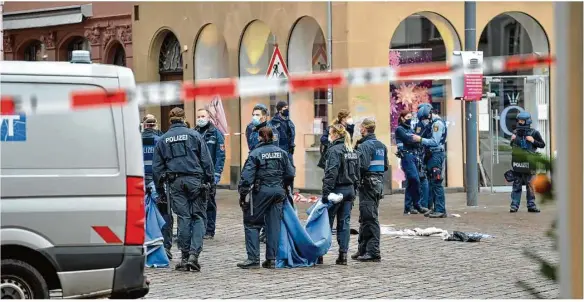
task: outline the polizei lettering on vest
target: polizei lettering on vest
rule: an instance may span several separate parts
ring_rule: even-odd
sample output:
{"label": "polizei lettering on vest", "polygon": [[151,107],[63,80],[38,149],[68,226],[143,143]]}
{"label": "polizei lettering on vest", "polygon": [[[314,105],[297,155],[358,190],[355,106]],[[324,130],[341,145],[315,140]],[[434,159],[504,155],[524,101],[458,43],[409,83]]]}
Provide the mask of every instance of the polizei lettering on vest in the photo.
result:
{"label": "polizei lettering on vest", "polygon": [[376,149],[376,155],[380,156],[384,156],[385,154],[384,150],[382,149]]}
{"label": "polizei lettering on vest", "polygon": [[144,146],[143,148],[143,152],[146,153],[154,153],[154,147],[152,146]]}
{"label": "polizei lettering on vest", "polygon": [[529,162],[513,162],[512,164],[514,168],[529,168]]}
{"label": "polizei lettering on vest", "polygon": [[261,159],[278,159],[282,158],[282,153],[280,152],[273,152],[269,153],[262,153],[261,155]]}
{"label": "polizei lettering on vest", "polygon": [[185,141],[188,140],[188,135],[186,134],[182,135],[178,135],[170,137],[168,137],[165,139],[165,143],[169,143],[181,141]]}
{"label": "polizei lettering on vest", "polygon": [[355,153],[346,153],[344,154],[345,158],[345,159],[354,160],[358,159],[358,155]]}

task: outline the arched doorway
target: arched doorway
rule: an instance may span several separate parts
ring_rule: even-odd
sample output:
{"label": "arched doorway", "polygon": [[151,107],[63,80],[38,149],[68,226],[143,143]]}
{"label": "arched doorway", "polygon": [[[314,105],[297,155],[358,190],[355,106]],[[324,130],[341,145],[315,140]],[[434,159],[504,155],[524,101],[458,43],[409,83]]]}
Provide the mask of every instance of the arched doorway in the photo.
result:
{"label": "arched doorway", "polygon": [[33,40],[29,42],[23,48],[22,52],[19,55],[19,59],[26,61],[41,61],[43,60],[44,50],[44,45],[38,40]]}
{"label": "arched doorway", "polygon": [[[181,45],[175,35],[171,31],[167,31],[164,34],[164,39],[160,47],[158,65],[159,69],[160,81],[183,81],[183,63]],[[169,113],[172,108],[179,107],[184,108],[183,104],[179,105],[161,106],[161,114],[160,118],[162,131],[168,130],[169,126]]]}
{"label": "arched doorway", "polygon": [[108,51],[107,54],[107,64],[110,64],[118,66],[127,66],[126,63],[126,54],[122,44],[116,41],[110,46]]}
{"label": "arched doorway", "polygon": [[[241,136],[235,136],[230,134],[233,132],[240,132],[238,128],[239,124],[239,103],[221,99],[221,97],[217,96],[210,98],[197,98],[195,111],[204,107],[210,114],[211,119],[216,128],[224,134],[225,138],[225,145],[226,157],[223,172],[221,179],[221,184],[231,184],[231,179],[232,171],[239,172],[240,168],[239,148]],[[229,59],[226,41],[215,24],[207,24],[200,31],[195,42],[194,61],[194,80],[212,79],[229,77]],[[231,129],[230,125],[236,125],[235,129]],[[237,146],[237,148],[232,148],[232,146]],[[235,185],[235,178],[233,185]]]}
{"label": "arched doorway", "polygon": [[91,51],[90,47],[89,42],[86,38],[78,36],[69,38],[66,42],[62,43],[61,49],[59,51],[59,61],[71,61],[72,56],[72,52],[76,50],[82,50]]}
{"label": "arched doorway", "polygon": [[[329,119],[328,114],[332,109],[332,104],[328,104],[327,89],[318,90],[290,94],[290,116],[296,127],[296,138],[297,146],[294,153],[294,160],[296,168],[296,174],[295,185],[301,188],[312,189],[320,189],[320,185],[323,175],[323,170],[317,167],[320,156],[320,137],[324,128],[328,126]],[[326,44],[323,32],[317,21],[313,17],[305,16],[298,19],[291,31],[287,52],[288,69],[292,73],[299,72],[303,73],[327,71],[328,65]],[[309,136],[313,137],[313,144],[305,144],[301,141]]]}
{"label": "arched doorway", "polygon": [[[275,36],[267,25],[258,19],[248,24],[245,29],[240,42],[239,55],[239,77],[262,75],[266,75],[270,59],[274,50],[277,41]],[[246,128],[250,125],[252,110],[255,105],[259,103],[263,104],[269,108],[276,105],[277,101],[273,100],[269,97],[252,97],[250,98],[240,98],[241,119],[240,126],[242,135],[245,135]],[[249,151],[246,139],[242,138],[241,149],[241,158],[246,158]]]}
{"label": "arched doorway", "polygon": [[[487,106],[482,106],[484,111],[478,113],[488,117],[489,124],[481,126],[479,151],[482,165],[486,168],[483,174],[483,186],[507,187],[508,183],[504,180],[503,173],[511,167],[511,152],[509,148],[511,135],[516,123],[516,116],[520,111],[525,110],[531,113],[533,122],[532,127],[537,128],[545,141],[549,142],[550,129],[548,116],[549,108],[549,68],[545,67],[529,70],[515,71],[484,77],[485,85],[488,95]],[[484,57],[499,56],[509,56],[523,54],[549,54],[549,43],[546,33],[536,20],[526,14],[518,12],[510,12],[501,14],[493,18],[482,31],[478,45],[478,50],[483,52]],[[539,151],[550,156],[549,146]]]}
{"label": "arched doorway", "polygon": [[[429,12],[420,12],[409,16],[400,23],[392,36],[389,53],[389,66],[396,67],[413,64],[448,61],[454,51],[462,49],[458,35],[450,23],[440,15]],[[453,137],[462,136],[461,115],[460,102],[452,100],[450,96],[450,81],[448,77],[427,79],[422,78],[410,81],[390,82],[390,130],[392,137],[392,145],[395,146],[395,130],[398,126],[399,113],[405,109],[415,112],[420,103],[431,103],[435,111],[447,123],[449,138]],[[448,158],[454,158],[450,164],[447,160],[443,175],[448,186],[462,186],[462,141],[449,139],[452,145],[446,145]],[[393,187],[403,187],[404,175],[399,164],[392,165]],[[447,176],[452,172],[452,180]]]}

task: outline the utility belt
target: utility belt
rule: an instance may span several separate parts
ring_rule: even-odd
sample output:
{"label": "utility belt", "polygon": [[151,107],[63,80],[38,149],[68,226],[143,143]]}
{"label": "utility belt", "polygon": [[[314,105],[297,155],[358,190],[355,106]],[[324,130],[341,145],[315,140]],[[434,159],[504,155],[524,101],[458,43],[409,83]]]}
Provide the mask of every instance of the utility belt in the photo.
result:
{"label": "utility belt", "polygon": [[444,147],[431,147],[433,148],[428,148],[430,152],[443,152],[445,151]]}
{"label": "utility belt", "polygon": [[170,183],[174,182],[177,179],[181,177],[191,176],[192,177],[202,178],[202,175],[198,173],[191,173],[173,172],[168,172],[170,173],[166,173],[166,180]]}
{"label": "utility belt", "polygon": [[396,156],[401,159],[402,159],[408,154],[410,154],[415,156],[418,154],[414,151],[410,150],[399,150],[396,152]]}

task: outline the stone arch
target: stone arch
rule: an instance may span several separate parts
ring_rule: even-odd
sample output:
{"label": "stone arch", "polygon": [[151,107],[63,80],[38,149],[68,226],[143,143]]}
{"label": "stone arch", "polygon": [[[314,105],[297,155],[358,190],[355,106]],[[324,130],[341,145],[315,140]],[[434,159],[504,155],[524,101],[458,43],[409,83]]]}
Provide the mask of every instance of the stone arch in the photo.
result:
{"label": "stone arch", "polygon": [[208,23],[203,26],[195,38],[193,56],[194,64],[193,72],[194,79],[224,78],[229,76],[229,60],[226,41],[216,25],[212,23]]}
{"label": "stone arch", "polygon": [[126,59],[126,51],[123,45],[123,43],[116,39],[111,39],[105,47],[105,56],[103,61],[105,64],[109,64],[121,66],[127,66]]}
{"label": "stone arch", "polygon": [[[322,28],[315,18],[308,16],[302,16],[292,25],[288,40],[287,55],[288,70],[292,73],[305,73],[326,71],[328,66],[327,49],[325,37]],[[327,103],[328,90],[322,89],[289,94],[289,110],[296,126],[296,137],[301,138],[311,135],[318,137],[319,133],[314,133],[314,123],[320,121],[321,130],[328,126],[328,113],[332,107]],[[294,153],[294,162],[296,163],[297,183],[299,187],[313,187],[313,184],[318,183],[322,177],[322,171],[316,164],[320,157],[320,152],[306,152],[306,148],[312,148],[311,144],[306,146],[297,140],[297,149]]]}
{"label": "stone arch", "polygon": [[168,27],[165,26],[158,29],[153,36],[152,41],[151,39],[148,55],[148,64],[149,62],[148,71],[150,74],[155,75],[160,79],[159,74],[159,70],[160,52],[163,42],[169,33],[178,39],[180,45],[180,40],[177,35],[175,31]]}
{"label": "stone arch", "polygon": [[57,48],[57,61],[70,61],[71,51],[74,50],[86,50],[91,52],[91,48],[89,40],[82,35],[75,33],[71,33],[62,39]]}
{"label": "stone arch", "polygon": [[[36,39],[29,39],[22,42],[16,49],[16,60],[35,61],[39,61],[43,60],[44,45],[40,40]],[[35,47],[37,51],[34,51],[34,59],[32,59],[33,53],[30,47]]]}
{"label": "stone arch", "polygon": [[[412,63],[426,63],[434,61],[450,61],[454,51],[462,51],[462,44],[458,33],[450,21],[440,14],[429,11],[420,11],[410,15],[405,19],[401,21],[391,37],[389,59],[390,65],[395,67]],[[390,130],[392,137],[392,142],[395,143],[394,132],[398,125],[399,112],[404,109],[416,110],[419,103],[432,103],[433,107],[449,126],[449,138],[462,139],[462,110],[459,101],[452,100],[451,93],[451,81],[449,77],[436,78],[431,77],[390,83]],[[447,165],[445,179],[450,183],[460,183],[462,179],[458,174],[462,170],[463,146],[456,144],[447,144],[448,158],[453,158]],[[405,179],[402,170],[396,165],[392,174],[393,181],[400,186]],[[455,178],[449,179],[449,175]]]}

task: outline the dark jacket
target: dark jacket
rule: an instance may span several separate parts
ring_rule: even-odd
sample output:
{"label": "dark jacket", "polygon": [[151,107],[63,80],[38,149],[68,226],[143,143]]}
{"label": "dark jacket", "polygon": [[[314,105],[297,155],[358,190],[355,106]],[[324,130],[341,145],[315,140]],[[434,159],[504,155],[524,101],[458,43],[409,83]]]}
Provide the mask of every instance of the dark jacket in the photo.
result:
{"label": "dark jacket", "polygon": [[295,147],[295,126],[293,122],[288,118],[284,118],[278,113],[270,121],[273,127],[278,131],[279,135],[278,141],[279,147],[288,152],[292,154]]}
{"label": "dark jacket", "polygon": [[[148,181],[152,181],[152,164],[155,146],[160,138],[158,134],[159,131],[151,128],[147,128],[143,130],[142,135],[143,155],[144,167],[145,179]],[[147,183],[144,185],[148,185]]]}
{"label": "dark jacket", "polygon": [[340,186],[355,186],[358,182],[360,178],[360,173],[359,168],[360,164],[358,152],[351,152],[344,146],[344,137],[333,141],[327,152],[324,173],[322,194],[323,198],[327,198],[330,193],[333,192],[334,188]]}
{"label": "dark jacket", "polygon": [[279,134],[278,130],[273,127],[271,121],[267,121],[253,127],[253,124],[249,124],[246,129],[246,133],[245,133],[248,144],[249,151],[253,150],[259,143],[259,130],[263,127],[268,127],[272,129],[273,133],[273,140],[277,147],[279,144]]}
{"label": "dark jacket", "polygon": [[195,127],[195,130],[203,136],[204,141],[205,141],[214,164],[214,170],[216,176],[221,176],[224,166],[226,156],[225,153],[225,140],[223,134],[210,122],[204,127]]}
{"label": "dark jacket", "polygon": [[252,185],[259,185],[259,191],[263,186],[282,188],[289,183],[291,183],[295,175],[295,169],[289,159],[287,152],[278,147],[272,142],[266,143],[260,142],[250,153],[243,167],[241,177],[238,188],[239,194],[245,196],[250,192]]}
{"label": "dark jacket", "polygon": [[[520,148],[526,151],[534,153],[539,148],[545,148],[546,145],[540,133],[536,130],[532,128],[519,128],[514,131],[514,133],[516,136],[514,140],[511,141],[511,146]],[[530,136],[534,138],[534,142],[530,142],[526,140],[526,136]]]}
{"label": "dark jacket", "polygon": [[[323,134],[320,139],[321,145],[320,149],[321,157],[317,166],[323,169],[325,168],[326,154],[329,147],[330,143],[328,140],[328,134],[329,136],[328,128],[324,129]],[[350,134],[351,138],[353,137],[355,125],[353,124],[351,125],[347,125],[346,128],[347,132]]]}
{"label": "dark jacket", "polygon": [[377,140],[375,134],[368,134],[358,141],[356,149],[360,157],[360,175],[363,176],[369,174],[374,174],[383,175],[389,168],[389,163],[387,153],[387,148],[384,144]]}
{"label": "dark jacket", "polygon": [[203,138],[199,133],[192,129],[187,128],[186,124],[182,123],[173,123],[165,134],[161,136],[155,147],[152,166],[155,184],[157,188],[162,187],[162,176],[166,173],[174,173],[178,174],[198,176],[202,178],[203,182],[214,183],[214,170],[213,161]]}

